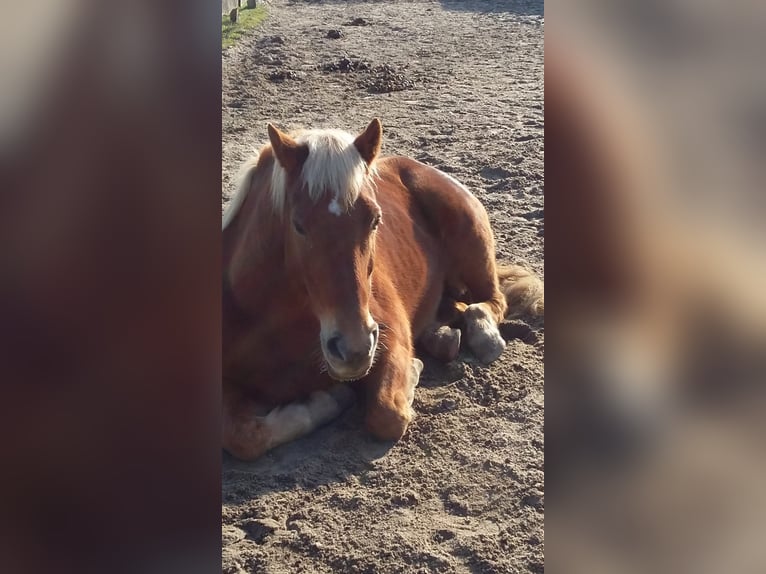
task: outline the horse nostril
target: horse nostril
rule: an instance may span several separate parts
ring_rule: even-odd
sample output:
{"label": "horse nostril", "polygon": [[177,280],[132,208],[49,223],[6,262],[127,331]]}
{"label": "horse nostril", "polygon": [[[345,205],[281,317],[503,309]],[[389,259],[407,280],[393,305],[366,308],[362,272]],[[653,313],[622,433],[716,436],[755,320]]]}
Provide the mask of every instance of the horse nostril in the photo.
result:
{"label": "horse nostril", "polygon": [[336,335],[327,340],[327,348],[329,353],[336,359],[341,361],[345,361],[346,359],[340,335]]}

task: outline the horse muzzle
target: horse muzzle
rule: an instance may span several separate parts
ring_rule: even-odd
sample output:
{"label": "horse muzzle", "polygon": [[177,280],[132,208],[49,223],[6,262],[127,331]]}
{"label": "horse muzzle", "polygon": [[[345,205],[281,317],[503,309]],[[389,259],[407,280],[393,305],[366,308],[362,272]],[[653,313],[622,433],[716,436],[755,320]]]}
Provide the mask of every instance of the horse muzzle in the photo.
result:
{"label": "horse muzzle", "polygon": [[353,339],[346,337],[341,333],[337,332],[322,342],[322,349],[328,368],[328,374],[336,380],[345,381],[358,379],[366,375],[372,367],[379,338],[379,325],[375,322],[364,336]]}

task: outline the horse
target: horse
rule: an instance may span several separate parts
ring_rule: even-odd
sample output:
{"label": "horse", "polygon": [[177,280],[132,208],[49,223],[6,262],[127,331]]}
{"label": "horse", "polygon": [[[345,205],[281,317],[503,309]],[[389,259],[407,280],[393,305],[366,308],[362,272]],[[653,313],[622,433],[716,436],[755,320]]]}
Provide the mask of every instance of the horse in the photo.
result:
{"label": "horse", "polygon": [[351,405],[359,393],[364,399],[366,429],[379,441],[399,441],[414,416],[412,405],[423,364],[415,355],[416,346],[443,362],[456,359],[462,342],[485,365],[498,358],[506,346],[497,326],[508,314],[544,314],[543,281],[521,265],[500,265],[496,262],[494,239],[487,213],[478,199],[451,175],[404,156],[381,157],[382,123],[375,118],[359,136],[335,129],[308,130],[290,135],[268,124],[269,143],[243,165],[238,176],[237,191],[223,217],[223,448],[237,459],[254,460],[272,448],[300,437],[333,419]]}

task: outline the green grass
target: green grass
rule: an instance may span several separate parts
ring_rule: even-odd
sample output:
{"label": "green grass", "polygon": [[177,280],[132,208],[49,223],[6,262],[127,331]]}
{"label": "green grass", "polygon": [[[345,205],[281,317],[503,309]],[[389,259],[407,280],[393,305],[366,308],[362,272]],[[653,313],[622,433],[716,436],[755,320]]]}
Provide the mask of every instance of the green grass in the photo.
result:
{"label": "green grass", "polygon": [[251,9],[244,7],[240,8],[238,20],[235,24],[231,22],[228,14],[222,15],[222,50],[232,46],[243,36],[249,31],[256,27],[266,16],[266,8],[261,5]]}

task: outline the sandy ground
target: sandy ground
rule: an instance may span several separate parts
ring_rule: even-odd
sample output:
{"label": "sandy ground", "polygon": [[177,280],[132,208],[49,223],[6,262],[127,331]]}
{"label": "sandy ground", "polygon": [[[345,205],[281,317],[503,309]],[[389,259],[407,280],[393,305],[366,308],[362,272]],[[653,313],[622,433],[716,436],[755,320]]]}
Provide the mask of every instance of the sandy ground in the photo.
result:
{"label": "sandy ground", "polygon": [[[309,437],[276,450],[255,463],[242,463],[224,456],[222,526],[224,572],[543,572],[544,495],[543,418],[543,322],[511,321],[501,326],[509,347],[495,364],[483,368],[466,355],[448,366],[428,361],[414,402],[418,416],[402,441],[394,445],[377,443],[364,434],[359,408]],[[358,132],[376,115],[384,124],[384,153],[409,155],[452,174],[468,186],[485,204],[496,234],[498,258],[526,263],[542,275],[544,223],[543,202],[543,2],[476,2],[286,2],[274,0],[265,24],[223,56],[223,204],[232,193],[231,178],[242,161],[266,141],[266,122],[273,122],[281,128],[336,127]],[[329,38],[328,30],[340,30],[340,38]],[[354,18],[363,18],[364,25],[348,25]]]}

